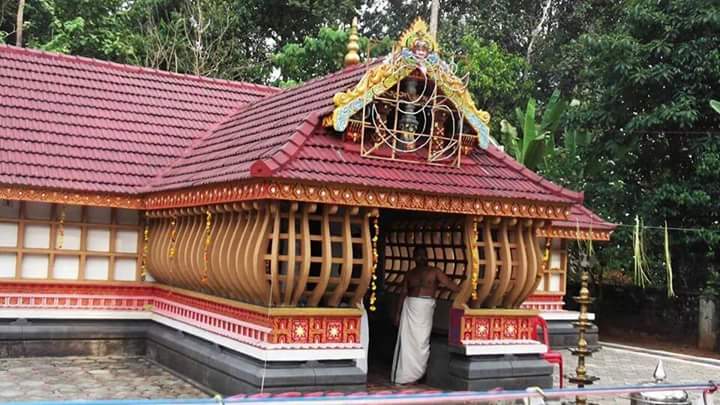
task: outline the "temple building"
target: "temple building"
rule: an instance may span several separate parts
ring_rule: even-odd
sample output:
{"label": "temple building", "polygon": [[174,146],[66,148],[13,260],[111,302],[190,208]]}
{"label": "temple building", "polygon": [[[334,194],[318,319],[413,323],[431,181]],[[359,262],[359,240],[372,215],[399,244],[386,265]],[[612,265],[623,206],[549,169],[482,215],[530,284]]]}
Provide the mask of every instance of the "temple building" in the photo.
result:
{"label": "temple building", "polygon": [[[0,339],[0,356],[141,353],[224,395],[261,390],[358,389],[366,384],[367,373],[357,361],[376,358],[394,339],[391,312],[416,247],[427,248],[430,263],[460,286],[460,293],[438,290],[428,384],[448,389],[477,389],[552,386],[552,368],[545,356],[553,348],[573,344],[570,323],[578,314],[564,309],[568,268],[568,244],[578,239],[608,240],[614,227],[583,206],[583,194],[557,186],[516,162],[495,142],[489,131],[490,114],[476,107],[465,83],[440,56],[440,47],[420,19],[401,36],[390,56],[361,62],[351,51],[344,69],[285,90],[260,85],[203,78],[0,45]],[[370,330],[362,330],[363,307],[369,312]],[[369,356],[362,343],[371,335]]]}

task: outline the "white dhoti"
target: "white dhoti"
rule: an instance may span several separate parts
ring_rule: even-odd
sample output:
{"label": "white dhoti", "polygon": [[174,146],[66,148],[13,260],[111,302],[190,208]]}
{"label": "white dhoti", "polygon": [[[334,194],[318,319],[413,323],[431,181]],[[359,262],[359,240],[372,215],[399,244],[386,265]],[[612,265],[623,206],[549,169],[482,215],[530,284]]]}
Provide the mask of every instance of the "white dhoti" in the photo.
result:
{"label": "white dhoti", "polygon": [[422,297],[407,297],[403,303],[391,374],[391,383],[402,384],[414,383],[422,377],[426,370],[430,352],[430,337],[432,329],[433,317],[435,306],[435,299]]}

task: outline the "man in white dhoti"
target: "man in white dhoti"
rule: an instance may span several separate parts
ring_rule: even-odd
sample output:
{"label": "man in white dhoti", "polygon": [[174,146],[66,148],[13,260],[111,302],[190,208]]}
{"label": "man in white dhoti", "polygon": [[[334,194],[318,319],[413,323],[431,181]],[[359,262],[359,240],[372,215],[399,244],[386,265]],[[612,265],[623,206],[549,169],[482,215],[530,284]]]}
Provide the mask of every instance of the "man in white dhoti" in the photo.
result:
{"label": "man in white dhoti", "polygon": [[430,352],[430,339],[435,303],[435,293],[439,286],[445,287],[455,292],[459,291],[459,286],[454,283],[439,269],[428,266],[427,252],[424,247],[416,247],[412,255],[416,266],[406,273],[401,299],[401,312],[398,335],[393,360],[393,365],[391,373],[391,382],[395,384],[407,384],[417,382],[425,373]]}

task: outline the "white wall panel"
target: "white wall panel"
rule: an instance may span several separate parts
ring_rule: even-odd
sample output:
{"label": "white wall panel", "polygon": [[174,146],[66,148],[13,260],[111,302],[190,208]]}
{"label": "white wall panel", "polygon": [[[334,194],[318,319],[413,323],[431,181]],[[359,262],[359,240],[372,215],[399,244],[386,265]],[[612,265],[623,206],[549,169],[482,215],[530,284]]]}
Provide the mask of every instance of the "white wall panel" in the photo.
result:
{"label": "white wall panel", "polygon": [[118,258],[115,262],[114,280],[121,281],[135,281],[136,279],[137,261],[134,259]]}
{"label": "white wall panel", "polygon": [[116,232],[115,249],[116,252],[127,253],[137,253],[138,237],[138,231],[134,230],[119,230]]}
{"label": "white wall panel", "polygon": [[16,269],[16,261],[17,257],[15,253],[0,253],[0,278],[14,278]]}
{"label": "white wall panel", "polygon": [[109,273],[109,258],[105,257],[87,257],[86,260],[85,279],[92,280],[107,280]]}
{"label": "white wall panel", "polygon": [[79,256],[56,256],[53,271],[53,277],[57,279],[67,279],[74,280],[78,279],[79,273]]}
{"label": "white wall panel", "polygon": [[110,230],[106,229],[88,229],[87,235],[86,246],[87,250],[91,251],[108,252],[110,245]]}
{"label": "white wall panel", "polygon": [[79,250],[81,246],[81,228],[69,226],[65,226],[62,246],[59,245],[60,240],[59,235],[56,244],[56,248],[64,250]]}
{"label": "white wall panel", "polygon": [[550,258],[550,269],[560,269],[561,267],[561,253],[557,251],[551,251]]}
{"label": "white wall panel", "polygon": [[17,223],[0,223],[0,247],[17,247],[17,235],[18,227]]}
{"label": "white wall panel", "polygon": [[22,259],[21,270],[21,274],[23,278],[44,279],[48,277],[48,255],[31,255],[25,254]]}
{"label": "white wall panel", "polygon": [[556,273],[554,273],[550,275],[549,291],[552,292],[560,292],[561,290],[561,275]]}
{"label": "white wall panel", "polygon": [[42,224],[26,224],[24,236],[24,247],[29,248],[37,248],[48,249],[50,246],[50,232],[51,228],[50,225]]}

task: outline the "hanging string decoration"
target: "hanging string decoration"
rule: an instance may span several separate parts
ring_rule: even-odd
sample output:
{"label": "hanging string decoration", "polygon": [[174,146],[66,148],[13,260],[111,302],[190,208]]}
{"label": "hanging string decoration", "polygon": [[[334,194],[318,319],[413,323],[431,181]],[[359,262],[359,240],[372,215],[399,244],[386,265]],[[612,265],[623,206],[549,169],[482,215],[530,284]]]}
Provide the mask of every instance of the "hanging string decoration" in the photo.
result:
{"label": "hanging string decoration", "polygon": [[676,296],[673,286],[673,271],[671,261],[668,226],[667,221],[665,221],[664,234],[664,251],[666,271],[667,287],[667,297],[671,298]]}
{"label": "hanging string decoration", "polygon": [[471,299],[476,300],[478,296],[477,294],[477,290],[479,278],[479,255],[478,250],[477,243],[479,236],[478,223],[476,219],[473,220],[473,234],[471,240],[472,267],[471,282]]}
{"label": "hanging string decoration", "polygon": [[174,258],[176,253],[176,247],[177,233],[176,224],[177,224],[175,215],[173,214],[171,218],[171,223],[170,244],[168,252],[168,256],[171,258]]}
{"label": "hanging string decoration", "polygon": [[634,283],[643,288],[651,282],[647,274],[648,270],[647,257],[645,251],[643,221],[637,215],[635,218],[635,226],[633,232],[633,248],[634,270]]}
{"label": "hanging string decoration", "polygon": [[148,214],[149,213],[145,212],[145,217],[143,235],[143,248],[141,262],[141,281],[145,281],[147,274],[147,260],[149,253],[149,227]]}
{"label": "hanging string decoration", "polygon": [[211,210],[207,209],[206,212],[205,238],[203,253],[203,261],[204,259],[203,271],[201,280],[205,285],[208,281],[209,265],[209,249],[212,241],[211,238],[212,216]]}
{"label": "hanging string decoration", "polygon": [[369,308],[372,312],[376,311],[376,306],[375,304],[377,300],[377,272],[378,260],[379,256],[378,253],[377,246],[379,235],[378,214],[374,214],[371,218],[374,233],[371,241],[372,245],[372,253],[373,261],[371,277],[371,287],[370,304]]}
{"label": "hanging string decoration", "polygon": [[552,239],[550,238],[546,238],[545,242],[545,246],[542,264],[542,268],[543,272],[549,269],[550,267],[551,251],[552,243]]}
{"label": "hanging string decoration", "polygon": [[64,225],[66,216],[65,207],[64,205],[60,205],[60,212],[58,224],[57,237],[57,248],[62,250],[64,242]]}

